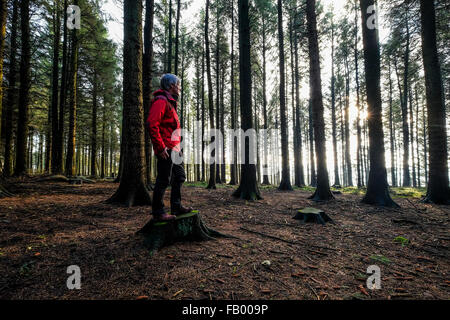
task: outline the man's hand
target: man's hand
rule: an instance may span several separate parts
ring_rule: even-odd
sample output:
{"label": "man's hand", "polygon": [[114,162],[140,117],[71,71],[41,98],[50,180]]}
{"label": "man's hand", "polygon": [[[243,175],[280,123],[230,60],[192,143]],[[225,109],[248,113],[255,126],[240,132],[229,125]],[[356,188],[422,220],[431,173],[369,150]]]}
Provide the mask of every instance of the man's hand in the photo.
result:
{"label": "man's hand", "polygon": [[166,146],[163,151],[159,154],[159,156],[166,160],[169,158],[169,155],[167,151],[168,151],[167,147]]}

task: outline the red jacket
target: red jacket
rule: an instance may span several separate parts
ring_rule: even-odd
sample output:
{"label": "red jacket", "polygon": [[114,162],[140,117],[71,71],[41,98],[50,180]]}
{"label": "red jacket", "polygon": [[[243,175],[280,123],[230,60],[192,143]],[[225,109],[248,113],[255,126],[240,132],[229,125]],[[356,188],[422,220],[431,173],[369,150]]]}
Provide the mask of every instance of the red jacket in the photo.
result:
{"label": "red jacket", "polygon": [[153,146],[154,153],[158,155],[163,151],[165,147],[176,151],[180,151],[179,144],[181,140],[180,135],[180,124],[177,112],[177,101],[173,98],[169,92],[160,89],[153,93],[154,98],[151,104],[148,117],[146,123]]}

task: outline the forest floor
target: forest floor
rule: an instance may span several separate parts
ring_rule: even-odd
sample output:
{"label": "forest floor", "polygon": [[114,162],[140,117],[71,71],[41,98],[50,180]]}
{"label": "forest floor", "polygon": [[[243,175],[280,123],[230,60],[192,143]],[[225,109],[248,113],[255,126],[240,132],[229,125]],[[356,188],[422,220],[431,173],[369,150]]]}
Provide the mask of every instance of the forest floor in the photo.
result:
{"label": "forest floor", "polygon": [[[184,204],[196,207],[209,227],[240,239],[226,238],[204,242],[177,243],[162,249],[152,256],[143,244],[142,238],[135,234],[150,218],[151,207],[126,208],[103,203],[119,185],[104,181],[80,186],[51,182],[37,182],[33,178],[20,181],[10,181],[9,190],[15,193],[15,197],[0,199],[0,299],[315,299],[450,299],[449,219],[450,207],[421,204],[415,192],[400,190],[395,198],[401,209],[383,209],[361,204],[359,191],[335,195],[336,200],[319,204],[306,199],[311,193],[308,189],[282,193],[274,188],[262,188],[263,201],[251,202],[231,198],[232,187],[219,185],[217,190],[209,190],[194,184],[188,184],[183,188]],[[324,210],[335,222],[324,225],[304,224],[292,219],[297,210],[303,207],[316,207]],[[371,265],[378,265],[381,270],[381,290],[370,290],[366,288],[367,268]],[[71,265],[78,265],[81,269],[81,290],[68,290],[66,268]]]}

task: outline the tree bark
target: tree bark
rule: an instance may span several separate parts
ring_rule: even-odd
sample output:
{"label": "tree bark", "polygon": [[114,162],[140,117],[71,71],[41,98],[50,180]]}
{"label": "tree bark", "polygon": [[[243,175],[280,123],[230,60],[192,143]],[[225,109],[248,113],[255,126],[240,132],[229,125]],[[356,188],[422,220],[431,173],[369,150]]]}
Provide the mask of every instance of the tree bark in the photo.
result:
{"label": "tree bark", "polygon": [[315,193],[309,198],[315,201],[329,200],[334,198],[330,190],[326,159],[325,132],[325,127],[323,114],[324,110],[321,86],[320,63],[320,59],[318,41],[316,15],[315,8],[316,0],[307,0],[307,4],[306,8],[309,52],[310,68],[310,87],[312,114],[316,152],[317,162],[317,187]]}
{"label": "tree bark", "polygon": [[[209,11],[210,1],[208,0],[206,2],[205,27],[205,36],[206,58],[207,75],[208,89],[208,105],[209,111],[210,129],[214,128],[214,111],[213,92],[211,70],[210,48],[209,37]],[[207,189],[216,189],[215,162],[210,165],[210,172],[209,181]],[[214,138],[212,138],[210,143],[214,143],[217,145]],[[216,150],[214,150],[212,155],[215,155]]]}
{"label": "tree bark", "polygon": [[[231,118],[231,127],[234,131],[237,116],[236,112],[235,107],[236,102],[234,98],[235,94],[234,63],[235,59],[234,58],[234,27],[235,23],[234,18],[234,0],[231,0],[231,52],[230,75],[230,81],[231,89],[230,98],[231,104],[230,108]],[[231,154],[230,175],[230,180],[229,185],[236,185],[237,181],[237,167],[235,151]],[[234,137],[231,142],[234,146],[233,150],[236,150],[237,146]],[[264,89],[264,83],[263,81],[263,91]],[[264,58],[264,52],[263,54],[263,60]]]}
{"label": "tree bark", "polygon": [[362,15],[362,26],[365,62],[365,70],[368,111],[369,142],[370,166],[367,191],[362,201],[365,203],[380,206],[399,206],[390,198],[385,163],[384,136],[382,121],[382,105],[380,83],[380,48],[377,28],[368,28],[367,21],[372,13],[368,13],[368,7],[374,6],[374,0],[360,0],[361,11]]}
{"label": "tree bark", "polygon": [[281,140],[282,164],[282,178],[278,190],[292,190],[290,179],[289,160],[288,135],[287,129],[286,102],[285,92],[286,92],[285,86],[286,82],[285,77],[285,67],[284,44],[283,28],[282,5],[282,0],[278,0],[278,6],[277,4],[278,14],[278,35],[279,57],[280,86],[279,87],[280,111],[280,118]]}
{"label": "tree bark", "polygon": [[332,20],[331,33],[331,38],[332,46],[331,50],[332,54],[331,59],[332,74],[331,79],[331,106],[332,128],[333,155],[334,169],[334,187],[340,187],[341,183],[340,184],[339,171],[338,159],[337,144],[337,131],[336,108],[336,97],[335,90],[336,84],[335,86],[336,81],[335,72],[335,62],[334,64],[335,50],[334,42],[335,26]]}
{"label": "tree bark", "polygon": [[[294,45],[295,67],[295,97],[295,105],[295,131],[294,138],[297,142],[297,162],[296,167],[298,168],[296,174],[296,180],[297,178],[296,187],[302,187],[305,185],[304,174],[303,158],[302,137],[302,127],[300,113],[301,106],[300,101],[300,94],[299,90],[300,86],[299,63],[298,44],[298,37],[297,30],[298,29],[294,28]],[[297,10],[295,14],[295,18],[298,13]],[[294,24],[296,21],[294,18]]]}
{"label": "tree bark", "polygon": [[442,86],[442,81],[436,42],[436,22],[434,1],[422,0],[420,2],[421,19],[422,51],[425,75],[426,93],[428,117],[429,163],[429,175],[427,193],[425,201],[440,204],[448,204],[450,201],[450,194],[448,170],[448,162],[446,120],[446,116]]}
{"label": "tree bark", "polygon": [[[217,7],[216,18],[216,50],[215,54],[216,64],[216,125],[215,127],[218,131],[220,128],[220,107],[221,103],[220,98],[220,49],[219,51],[220,45],[220,19],[219,6],[216,2]],[[220,165],[218,162],[216,165],[216,183],[222,184],[221,178]],[[221,151],[222,145],[221,147],[218,142],[216,145],[217,159],[221,159],[222,152]]]}
{"label": "tree bark", "polygon": [[397,186],[396,175],[395,149],[396,151],[395,144],[394,130],[393,115],[393,103],[392,99],[393,95],[393,88],[391,76],[391,68],[390,61],[388,62],[389,84],[389,118],[390,140],[390,147],[391,169],[391,176],[392,186]]}
{"label": "tree bark", "polygon": [[[66,163],[65,168],[66,172],[66,176],[73,176],[76,171],[76,166],[74,160],[76,141],[76,131],[77,109],[77,93],[78,59],[78,42],[77,29],[72,29],[72,41],[71,64],[71,84],[69,108],[69,127],[67,147]],[[75,0],[73,4],[78,5],[78,0]]]}
{"label": "tree bark", "polygon": [[175,46],[175,59],[174,64],[175,62],[174,71],[177,76],[178,74],[179,54],[179,27],[180,17],[181,7],[180,0],[177,0],[177,7],[176,26]]}
{"label": "tree bark", "polygon": [[345,120],[345,152],[346,174],[347,177],[346,182],[346,186],[353,186],[352,179],[352,166],[350,152],[350,125],[349,120],[350,98],[350,74],[348,60],[346,56],[344,56],[345,74],[346,83],[345,86],[345,110],[344,114]]}
{"label": "tree bark", "polygon": [[107,201],[111,203],[122,203],[129,207],[136,205],[151,205],[151,200],[150,195],[146,187],[144,174],[145,170],[144,157],[145,159],[144,140],[142,82],[142,2],[133,0],[124,0],[124,37],[123,60],[123,97],[124,119],[124,139],[127,140],[123,156],[123,170],[119,187],[115,194]]}
{"label": "tree bark", "polygon": [[28,132],[29,118],[28,112],[30,100],[31,72],[30,64],[31,56],[30,31],[30,14],[29,10],[30,4],[29,0],[22,0],[20,5],[21,17],[21,42],[22,48],[21,52],[20,75],[19,104],[19,109],[17,131],[16,138],[17,136],[16,151],[16,165],[14,175],[19,176],[26,174],[26,160],[27,152],[26,152]]}
{"label": "tree bark", "polygon": [[405,20],[406,26],[406,47],[404,57],[404,78],[402,104],[402,113],[403,135],[403,186],[406,187],[411,186],[411,181],[409,163],[409,146],[410,142],[409,138],[408,113],[408,82],[409,66],[410,44],[410,38],[409,25],[407,11]]}
{"label": "tree bark", "polygon": [[65,24],[67,20],[67,0],[64,0],[64,18],[63,23],[64,27],[63,38],[63,47],[62,66],[61,81],[59,99],[59,110],[52,112],[54,117],[56,114],[57,122],[53,122],[57,126],[57,130],[53,129],[54,134],[52,138],[52,174],[63,174],[63,147],[64,125],[64,112],[66,100],[67,88],[67,57],[68,45],[67,28]]}
{"label": "tree bark", "polygon": [[167,73],[171,73],[172,71],[172,57],[173,59],[172,50],[172,44],[173,40],[172,29],[172,0],[170,0],[169,5],[169,28],[168,43],[167,62]]}
{"label": "tree bark", "polygon": [[[10,60],[8,78],[8,88],[6,100],[5,142],[5,162],[3,172],[3,174],[7,177],[11,176],[13,169],[13,157],[12,153],[13,137],[13,110],[17,103],[18,92],[17,91],[17,78],[18,68],[17,61],[18,43],[17,39],[18,21],[18,0],[13,0],[13,11],[11,25],[10,55]],[[7,0],[3,0],[2,7],[6,5]],[[6,12],[6,6],[5,8],[5,13],[1,13],[1,18]],[[3,90],[2,92],[2,99],[3,97]]]}
{"label": "tree bark", "polygon": [[[144,126],[148,116],[151,103],[152,66],[153,62],[153,36],[154,14],[154,0],[146,0],[145,11],[144,41],[143,68],[143,96],[144,118]],[[151,173],[152,151],[151,141],[148,128],[145,127],[145,157],[146,171],[145,176],[147,185],[151,185]]]}
{"label": "tree bark", "polygon": [[98,100],[98,82],[97,71],[94,66],[94,71],[92,83],[93,88],[92,95],[93,102],[92,106],[91,139],[91,152],[90,156],[91,160],[90,167],[90,174],[93,178],[97,176],[96,166],[97,152],[97,122]]}
{"label": "tree bark", "polygon": [[355,24],[354,34],[355,42],[354,46],[355,68],[356,95],[357,120],[356,118],[357,138],[357,186],[361,188],[364,184],[363,181],[362,168],[361,157],[362,159],[361,150],[361,130],[360,117],[361,111],[360,94],[359,71],[359,61],[358,54],[359,56],[358,45],[358,12],[359,14],[358,5],[358,0],[354,0],[355,5],[354,9],[355,13],[355,18],[354,22]]}
{"label": "tree bark", "polygon": [[[240,71],[239,75],[240,89],[240,102],[241,124],[243,132],[253,128],[252,103],[252,87],[251,64],[250,54],[251,50],[250,33],[249,8],[249,0],[239,0],[239,65]],[[237,190],[233,193],[234,197],[247,200],[255,200],[262,199],[259,191],[256,173],[256,166],[250,163],[250,156],[249,152],[250,146],[249,139],[244,139],[245,147],[244,163],[241,166],[241,174],[240,185]]]}

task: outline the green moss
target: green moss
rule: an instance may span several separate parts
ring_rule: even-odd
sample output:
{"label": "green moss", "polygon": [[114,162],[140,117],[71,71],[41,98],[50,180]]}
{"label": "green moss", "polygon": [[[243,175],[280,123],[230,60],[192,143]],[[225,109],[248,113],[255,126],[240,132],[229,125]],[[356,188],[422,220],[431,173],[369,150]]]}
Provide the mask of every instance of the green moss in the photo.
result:
{"label": "green moss", "polygon": [[394,188],[390,188],[390,191],[394,199],[395,198],[415,198],[419,199],[424,197],[426,193],[426,188],[421,188],[401,187],[396,187]]}
{"label": "green moss", "polygon": [[304,186],[300,188],[297,187],[295,187],[299,189],[298,190],[309,192],[314,192],[315,190],[315,188],[310,186]]}

